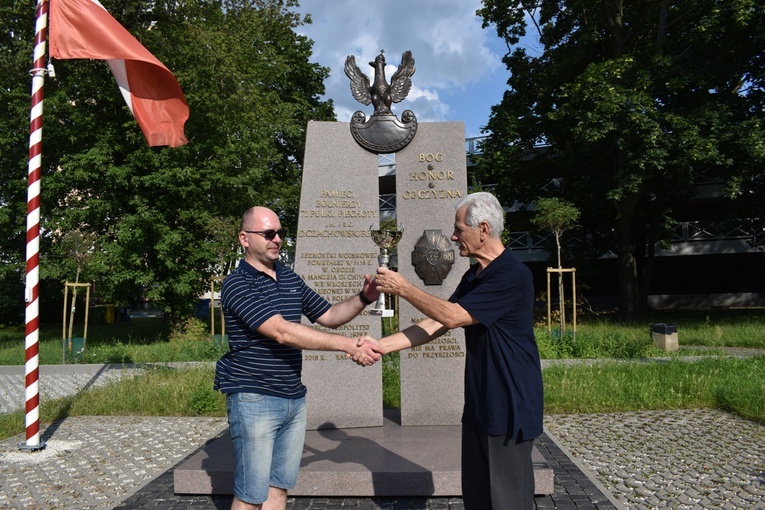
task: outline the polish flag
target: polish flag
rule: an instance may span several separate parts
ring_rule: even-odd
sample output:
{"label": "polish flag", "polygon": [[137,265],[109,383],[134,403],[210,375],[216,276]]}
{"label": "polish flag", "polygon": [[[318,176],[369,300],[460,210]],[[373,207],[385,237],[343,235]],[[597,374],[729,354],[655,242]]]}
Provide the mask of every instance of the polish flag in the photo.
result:
{"label": "polish flag", "polygon": [[145,136],[149,145],[177,147],[187,143],[184,131],[184,125],[189,115],[189,109],[181,87],[171,72],[123,27],[118,21],[113,18],[97,0],[50,0],[50,55],[58,59],[92,59],[107,60],[124,98]]}

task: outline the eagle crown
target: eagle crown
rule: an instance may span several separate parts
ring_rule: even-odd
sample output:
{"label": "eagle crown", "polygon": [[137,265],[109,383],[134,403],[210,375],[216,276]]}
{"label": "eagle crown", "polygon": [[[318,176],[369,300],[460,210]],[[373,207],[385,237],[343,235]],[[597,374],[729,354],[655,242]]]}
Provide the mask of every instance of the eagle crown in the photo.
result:
{"label": "eagle crown", "polygon": [[375,69],[374,83],[370,85],[368,76],[361,71],[356,64],[354,55],[348,56],[345,63],[345,72],[351,81],[350,85],[352,94],[355,99],[365,105],[372,103],[375,108],[375,115],[391,115],[390,105],[402,101],[408,93],[411,87],[411,76],[415,73],[414,60],[410,51],[404,51],[401,62],[397,70],[393,75],[390,85],[386,82],[384,69],[386,63],[383,49],[380,53],[370,65]]}

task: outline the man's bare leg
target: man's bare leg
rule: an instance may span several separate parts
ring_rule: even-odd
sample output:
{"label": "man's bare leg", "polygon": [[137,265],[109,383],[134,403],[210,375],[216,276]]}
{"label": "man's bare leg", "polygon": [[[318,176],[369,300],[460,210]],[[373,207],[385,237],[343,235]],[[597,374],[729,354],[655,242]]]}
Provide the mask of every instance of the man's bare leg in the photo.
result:
{"label": "man's bare leg", "polygon": [[287,496],[287,490],[273,487],[269,487],[268,500],[262,505],[262,510],[286,510]]}
{"label": "man's bare leg", "polygon": [[246,503],[234,497],[233,502],[232,500],[231,510],[262,510],[262,504],[256,505]]}
{"label": "man's bare leg", "polygon": [[273,487],[269,487],[268,499],[263,504],[257,505],[246,503],[234,497],[231,507],[231,510],[286,510],[287,491],[283,489]]}

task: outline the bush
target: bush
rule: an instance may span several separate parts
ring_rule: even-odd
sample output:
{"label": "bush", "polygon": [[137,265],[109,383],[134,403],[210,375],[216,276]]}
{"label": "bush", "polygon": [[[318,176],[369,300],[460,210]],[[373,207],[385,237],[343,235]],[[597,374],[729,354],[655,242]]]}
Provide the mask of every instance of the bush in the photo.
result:
{"label": "bush", "polygon": [[189,318],[178,327],[173,329],[170,334],[169,339],[171,342],[206,341],[211,341],[210,333],[205,323],[193,317]]}

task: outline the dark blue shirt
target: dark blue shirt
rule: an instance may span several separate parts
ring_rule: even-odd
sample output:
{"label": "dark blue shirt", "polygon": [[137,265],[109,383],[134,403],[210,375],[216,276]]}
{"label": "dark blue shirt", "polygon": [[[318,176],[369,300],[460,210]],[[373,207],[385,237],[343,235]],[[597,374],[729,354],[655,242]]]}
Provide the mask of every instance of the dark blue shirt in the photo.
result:
{"label": "dark blue shirt", "polygon": [[465,274],[450,301],[458,303],[479,322],[464,328],[466,337],[465,404],[462,422],[464,426],[476,427],[493,436],[509,435],[516,437],[520,431],[522,440],[533,439],[543,433],[543,388],[540,359],[533,331],[533,314],[534,292],[531,271],[506,250],[476,276],[478,264],[473,265]]}
{"label": "dark blue shirt", "polygon": [[306,394],[306,389],[301,380],[302,362],[302,350],[282,344],[257,332],[257,328],[274,315],[280,315],[286,320],[299,323],[303,314],[313,323],[333,306],[329,302],[310,288],[299,276],[289,269],[277,264],[275,268],[277,277],[276,281],[269,276],[242,260],[236,269],[224,279],[221,289],[221,303],[230,350],[217,362],[214,387],[224,393],[250,392],[286,398],[300,398]]}

